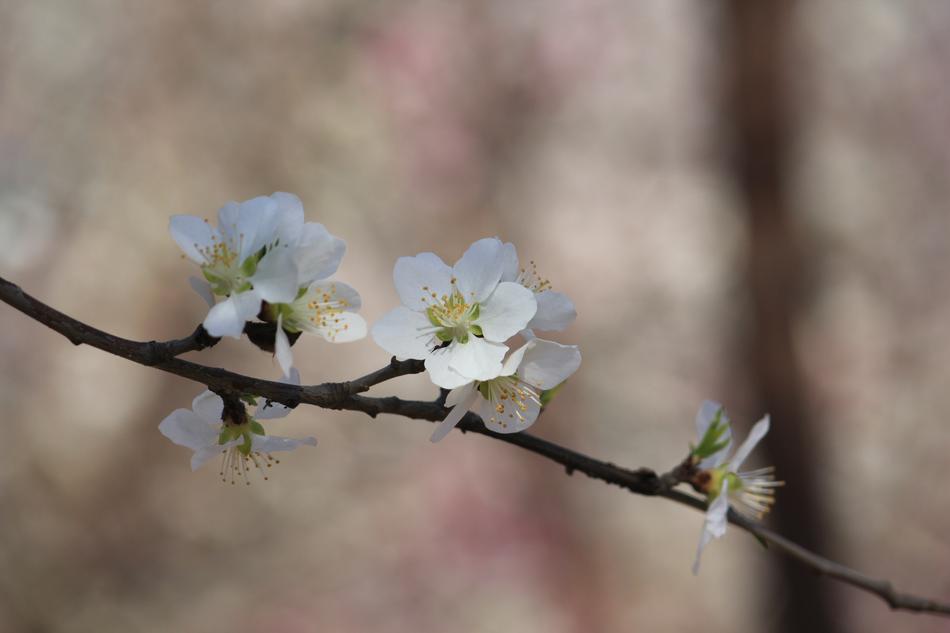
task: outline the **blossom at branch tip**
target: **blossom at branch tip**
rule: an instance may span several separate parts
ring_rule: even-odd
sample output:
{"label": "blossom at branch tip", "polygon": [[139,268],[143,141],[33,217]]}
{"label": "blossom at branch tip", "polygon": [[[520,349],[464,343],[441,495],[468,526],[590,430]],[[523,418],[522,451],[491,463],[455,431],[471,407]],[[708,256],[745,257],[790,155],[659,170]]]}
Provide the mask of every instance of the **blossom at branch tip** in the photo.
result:
{"label": "blossom at branch tip", "polygon": [[555,342],[534,338],[511,353],[505,361],[498,376],[484,381],[474,381],[454,389],[447,396],[446,405],[452,407],[451,411],[430,437],[430,441],[437,442],[447,435],[459,422],[469,409],[477,410],[487,428],[498,433],[513,433],[523,431],[532,425],[540,413],[542,392],[552,389],[563,382],[577,370],[581,361],[581,355],[577,346],[562,345]]}
{"label": "blossom at branch tip", "polygon": [[174,443],[192,449],[191,469],[195,470],[215,456],[221,455],[221,481],[230,481],[233,485],[239,478],[250,484],[248,476],[253,468],[262,472],[280,462],[271,453],[292,450],[301,445],[317,445],[314,437],[294,438],[267,435],[259,420],[282,417],[289,413],[289,408],[276,403],[266,407],[263,403],[258,408],[255,417],[245,415],[238,420],[226,413],[223,400],[211,391],[204,391],[193,400],[191,409],[176,409],[159,424],[159,431]]}
{"label": "blossom at branch tip", "polygon": [[[203,324],[210,335],[240,337],[245,323],[258,315],[263,301],[273,304],[289,303],[297,298],[301,289],[320,279],[325,279],[336,271],[345,251],[345,242],[331,235],[320,223],[305,223],[302,203],[292,194],[279,192],[267,197],[261,196],[240,203],[230,202],[218,211],[218,227],[197,216],[177,215],[170,218],[170,233],[185,255],[201,267],[203,279],[191,278],[191,285],[209,304],[210,310]],[[225,299],[214,304],[215,296]]]}
{"label": "blossom at branch tip", "polygon": [[502,280],[508,260],[505,247],[498,238],[486,238],[473,243],[452,268],[433,253],[422,253],[414,257],[402,257],[397,260],[393,275],[396,288],[403,305],[392,310],[375,323],[371,332],[376,343],[398,358],[423,360],[432,381],[441,388],[452,389],[477,380],[488,380],[500,374],[503,359],[508,350],[505,341],[526,327],[537,311],[536,295],[521,284]]}
{"label": "blossom at branch tip", "polygon": [[537,311],[522,333],[526,338],[532,338],[534,329],[545,331],[562,331],[573,322],[577,315],[574,303],[567,295],[553,290],[551,282],[540,275],[534,260],[530,261],[528,267],[519,267],[519,260],[515,246],[511,243],[504,243],[505,265],[501,280],[505,282],[515,282],[534,292],[537,303]]}
{"label": "blossom at branch tip", "polygon": [[720,403],[706,400],[701,406],[695,419],[700,443],[691,452],[697,473],[692,482],[707,495],[708,506],[692,572],[698,574],[702,550],[714,539],[720,538],[725,534],[728,521],[728,511],[730,507],[749,518],[760,519],[770,510],[774,502],[775,488],[785,484],[774,479],[774,466],[748,471],[740,471],[742,465],[753,449],[766,436],[771,420],[767,414],[753,426],[749,434],[729,460],[727,456],[733,444],[729,419]]}

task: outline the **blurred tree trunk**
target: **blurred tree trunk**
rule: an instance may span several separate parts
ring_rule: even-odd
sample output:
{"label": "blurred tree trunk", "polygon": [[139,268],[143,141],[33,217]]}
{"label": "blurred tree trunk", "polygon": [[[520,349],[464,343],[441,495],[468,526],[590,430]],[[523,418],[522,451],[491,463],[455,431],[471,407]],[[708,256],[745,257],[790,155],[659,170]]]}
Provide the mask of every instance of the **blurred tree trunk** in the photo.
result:
{"label": "blurred tree trunk", "polygon": [[[789,483],[779,492],[774,519],[779,531],[808,548],[834,558],[829,546],[825,514],[816,481],[816,460],[820,460],[820,434],[816,434],[794,348],[793,327],[801,300],[803,260],[798,249],[787,197],[789,146],[795,123],[787,93],[787,62],[789,25],[795,2],[780,0],[725,0],[723,6],[722,63],[724,98],[722,127],[730,157],[729,166],[748,225],[747,282],[751,310],[750,331],[740,333],[741,358],[746,359],[754,410],[771,412],[773,424],[765,444],[780,477]],[[783,631],[816,633],[840,630],[842,615],[834,612],[828,585],[787,557],[777,556],[771,559],[776,575],[772,583],[773,596],[767,603],[769,620],[775,619]]]}

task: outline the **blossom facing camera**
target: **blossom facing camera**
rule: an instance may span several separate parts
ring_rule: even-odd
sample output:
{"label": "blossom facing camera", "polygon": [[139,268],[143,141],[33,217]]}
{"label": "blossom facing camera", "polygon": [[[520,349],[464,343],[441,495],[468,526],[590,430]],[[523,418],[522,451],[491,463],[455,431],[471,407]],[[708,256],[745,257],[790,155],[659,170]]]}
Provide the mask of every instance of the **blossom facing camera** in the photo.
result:
{"label": "blossom facing camera", "polygon": [[760,519],[772,508],[775,489],[785,483],[774,479],[774,466],[748,471],[740,470],[744,462],[754,448],[766,436],[771,420],[767,414],[753,426],[748,436],[731,458],[726,459],[733,444],[729,418],[721,404],[705,400],[696,416],[696,426],[700,443],[693,448],[691,454],[695,464],[696,473],[692,483],[707,495],[708,507],[692,572],[698,574],[702,550],[714,539],[720,538],[725,534],[728,521],[728,511],[730,507],[751,519]]}
{"label": "blossom facing camera", "polygon": [[445,437],[458,423],[469,409],[477,410],[487,428],[498,433],[513,433],[523,431],[532,425],[538,417],[542,405],[541,394],[561,384],[577,370],[582,359],[577,346],[570,346],[535,338],[510,354],[504,363],[498,376],[484,381],[473,381],[450,392],[445,403],[452,408],[449,414],[433,433],[430,439],[434,443]]}
{"label": "blossom facing camera", "polygon": [[513,281],[501,281],[509,261],[506,248],[498,238],[487,238],[474,242],[454,266],[450,267],[433,253],[422,253],[414,257],[399,257],[394,268],[394,283],[403,305],[384,315],[373,327],[371,333],[377,345],[398,358],[423,360],[432,381],[442,388],[453,389],[476,380],[489,380],[500,375],[503,359],[508,351],[505,341],[526,327],[537,311],[537,302],[532,291]]}
{"label": "blossom facing camera", "polygon": [[254,470],[260,471],[264,479],[268,479],[267,470],[280,462],[271,453],[292,450],[302,445],[317,445],[314,437],[294,438],[267,435],[259,419],[270,419],[286,416],[290,409],[276,403],[262,410],[263,404],[258,409],[256,417],[225,412],[224,401],[211,391],[204,391],[195,398],[190,409],[177,409],[161,421],[159,431],[174,443],[192,449],[191,468],[195,470],[215,456],[221,456],[220,474],[223,481],[234,484],[241,479],[250,486],[249,474]]}

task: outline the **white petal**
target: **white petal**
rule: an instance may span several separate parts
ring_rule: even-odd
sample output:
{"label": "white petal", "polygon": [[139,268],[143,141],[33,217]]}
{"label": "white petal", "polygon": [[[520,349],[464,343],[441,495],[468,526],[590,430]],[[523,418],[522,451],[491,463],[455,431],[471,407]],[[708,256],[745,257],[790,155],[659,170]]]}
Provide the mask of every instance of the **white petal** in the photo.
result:
{"label": "white petal", "polygon": [[169,223],[169,230],[172,237],[188,258],[199,264],[206,264],[206,259],[202,252],[209,250],[213,247],[215,240],[220,239],[218,232],[206,221],[199,217],[188,215],[173,215]]}
{"label": "white petal", "polygon": [[573,302],[564,294],[548,290],[534,295],[538,305],[536,314],[529,323],[527,327],[548,331],[559,331],[564,329],[574,321],[577,315]]}
{"label": "white petal", "polygon": [[205,390],[193,399],[192,405],[192,409],[194,413],[203,419],[215,429],[221,425],[224,404],[220,396],[209,390]]}
{"label": "white petal", "polygon": [[277,202],[269,197],[260,196],[240,203],[237,218],[236,236],[232,235],[235,244],[239,245],[240,261],[243,261],[264,247],[274,243],[278,236],[277,232],[279,219]]}
{"label": "white petal", "polygon": [[755,424],[747,437],[737,450],[735,454],[729,463],[729,470],[736,473],[750,453],[767,433],[769,429],[770,421],[769,415],[765,415],[762,419]]}
{"label": "white petal", "polygon": [[254,288],[263,300],[273,303],[288,303],[294,300],[298,294],[297,275],[297,268],[294,258],[293,250],[289,247],[284,245],[280,245],[267,252],[258,264],[256,272],[250,280]]}
{"label": "white petal", "polygon": [[445,406],[450,408],[465,401],[474,393],[476,393],[476,387],[474,383],[468,383],[468,384],[451,390],[447,395],[445,402]]}
{"label": "white petal", "polygon": [[693,575],[698,574],[702,550],[715,538],[720,538],[725,534],[727,522],[728,504],[728,481],[724,479],[721,493],[710,505],[707,511],[693,569]]}
{"label": "white petal", "polygon": [[265,436],[261,436],[254,434],[252,437],[252,450],[264,453],[293,450],[299,446],[304,445],[316,446],[317,440],[313,437],[295,438],[291,438],[269,435]]}
{"label": "white petal", "polygon": [[721,437],[719,441],[726,441],[725,447],[715,453],[701,460],[697,466],[700,470],[704,470],[717,467],[722,464],[732,447],[732,438],[730,420],[721,404],[710,400],[705,400],[697,413],[695,420],[698,441],[701,441],[719,411],[722,410],[722,416],[721,421],[727,425],[727,429]]}
{"label": "white petal", "polygon": [[526,352],[533,343],[533,340],[529,340],[528,342],[509,354],[503,363],[502,369],[500,375],[503,376],[509,376],[515,374],[522,363]]}
{"label": "white petal", "polygon": [[282,315],[279,314],[276,326],[275,345],[275,357],[281,369],[284,376],[288,376],[293,369],[293,356],[289,340],[282,326]]}
{"label": "white petal", "polygon": [[277,204],[277,225],[276,232],[281,244],[295,245],[300,238],[304,222],[304,212],[302,203],[297,195],[281,192],[276,192],[269,197]]}
{"label": "white petal", "polygon": [[432,326],[425,315],[400,306],[385,315],[372,326],[371,334],[375,342],[390,354],[402,359],[425,359],[429,354],[434,337],[428,332],[432,330]]}
{"label": "white petal", "polygon": [[396,290],[404,306],[417,311],[425,311],[433,302],[437,302],[443,296],[449,296],[452,292],[451,280],[454,272],[439,257],[432,253],[422,253],[414,257],[400,257],[394,267],[393,277]]}
{"label": "white petal", "polygon": [[[536,420],[540,411],[540,405],[532,399],[524,401],[525,409],[521,410],[517,403],[510,398],[493,403],[484,398],[480,398],[479,413],[486,427],[495,432],[504,434],[520,432],[531,426]],[[501,405],[501,412],[497,407]]]}
{"label": "white petal", "polygon": [[209,308],[214,306],[215,302],[211,287],[209,283],[203,279],[200,279],[192,275],[189,279],[189,283],[198,295],[208,304]]}
{"label": "white petal", "polygon": [[533,292],[517,283],[507,282],[502,282],[497,287],[494,292],[486,301],[481,304],[479,318],[475,321],[481,328],[486,340],[499,342],[503,342],[525,328],[534,315],[537,309],[537,303]]}
{"label": "white petal", "polygon": [[[445,437],[461,420],[475,401],[479,394],[474,388],[468,388],[468,392],[461,402],[455,404],[445,419],[439,425],[430,437],[430,441],[434,443],[439,441]],[[455,391],[464,391],[464,389],[459,389]]]}
{"label": "white petal", "polygon": [[174,443],[195,450],[215,444],[219,433],[202,418],[191,411],[186,409],[177,409],[163,419],[159,426],[160,432]]}
{"label": "white petal", "polygon": [[502,368],[502,360],[508,349],[506,345],[471,336],[466,344],[454,340],[448,348],[450,354],[449,368],[469,379],[482,381],[491,379],[500,375]]}
{"label": "white petal", "polygon": [[454,266],[454,274],[457,279],[457,286],[468,303],[482,302],[492,294],[499,282],[509,259],[501,241],[496,238],[484,238],[473,243]]}
{"label": "white petal", "polygon": [[449,367],[452,359],[452,353],[449,348],[440,348],[435,350],[425,359],[425,366],[430,378],[434,384],[442,388],[449,389],[454,389],[471,382],[473,379],[463,376]]}
{"label": "white petal", "polygon": [[323,225],[316,223],[308,223],[304,225],[295,250],[295,254],[298,270],[298,282],[301,287],[319,279],[324,279],[336,272],[346,251],[346,245],[343,240],[330,234]]}
{"label": "white petal", "polygon": [[515,246],[511,243],[505,243],[503,246],[503,254],[504,262],[502,275],[500,281],[513,282],[517,279],[519,272],[519,262]]}
{"label": "white petal", "polygon": [[343,312],[327,317],[328,326],[316,325],[308,330],[318,334],[331,343],[344,343],[351,342],[365,338],[367,331],[367,325],[365,319],[358,314],[350,312]]}
{"label": "white petal", "polygon": [[529,343],[518,372],[525,382],[542,390],[551,389],[565,380],[577,370],[581,362],[581,355],[577,346],[562,345],[558,343],[536,338]]}
{"label": "white petal", "polygon": [[246,321],[254,318],[260,310],[260,297],[254,290],[232,295],[227,299],[215,305],[209,312],[203,324],[204,328],[211,336],[216,337],[230,336],[236,338],[240,338]]}
{"label": "white petal", "polygon": [[236,444],[238,441],[233,441],[225,445],[218,445],[217,443],[197,449],[193,454],[191,460],[191,466],[192,472],[196,470],[210,459],[218,456],[231,445]]}

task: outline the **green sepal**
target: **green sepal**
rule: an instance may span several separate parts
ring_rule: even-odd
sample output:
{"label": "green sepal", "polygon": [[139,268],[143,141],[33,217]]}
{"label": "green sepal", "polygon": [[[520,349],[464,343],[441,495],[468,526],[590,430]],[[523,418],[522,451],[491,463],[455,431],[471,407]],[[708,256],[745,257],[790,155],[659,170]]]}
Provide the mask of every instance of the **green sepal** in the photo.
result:
{"label": "green sepal", "polygon": [[218,440],[218,444],[221,445],[239,438],[242,435],[243,431],[242,427],[234,426],[225,426],[220,432]]}
{"label": "green sepal", "polygon": [[477,382],[477,388],[480,393],[486,400],[490,400],[489,387],[489,382]]}
{"label": "green sepal", "polygon": [[717,412],[712,422],[707,429],[698,446],[692,449],[691,454],[700,458],[705,458],[715,454],[729,445],[729,439],[722,440],[722,436],[729,430],[729,424],[723,419],[724,409],[720,408]]}
{"label": "green sepal", "polygon": [[251,290],[253,287],[251,283],[246,281],[234,290],[234,294],[237,294]]}
{"label": "green sepal", "polygon": [[307,292],[308,290],[308,286],[304,286],[299,289],[297,294],[295,298],[295,300],[302,298]]}
{"label": "green sepal", "polygon": [[554,398],[566,382],[565,380],[557,385],[550,389],[542,391],[540,395],[540,400],[542,407],[546,407]]}
{"label": "green sepal", "polygon": [[480,314],[480,304],[476,303],[470,310],[470,314],[469,319],[473,321],[478,319]]}
{"label": "green sepal", "polygon": [[257,406],[257,398],[250,394],[240,394],[240,400],[251,406]]}
{"label": "green sepal", "polygon": [[247,456],[250,454],[252,447],[252,440],[249,433],[245,431],[242,435],[244,439],[244,442],[238,446],[238,450],[244,455]]}
{"label": "green sepal", "polygon": [[218,445],[223,445],[230,441],[230,434],[229,429],[225,428],[220,433],[218,439]]}
{"label": "green sepal", "polygon": [[438,330],[435,334],[438,339],[443,342],[451,342],[454,338],[453,333],[449,330]]}
{"label": "green sepal", "polygon": [[252,419],[249,424],[250,429],[252,433],[261,436],[265,436],[266,434],[264,427],[256,420]]}
{"label": "green sepal", "polygon": [[242,264],[240,268],[241,272],[244,277],[250,277],[254,275],[257,269],[258,259],[256,256],[251,256],[246,259]]}
{"label": "green sepal", "polygon": [[484,336],[483,333],[481,326],[477,325],[471,325],[470,330],[475,336],[482,337]]}

